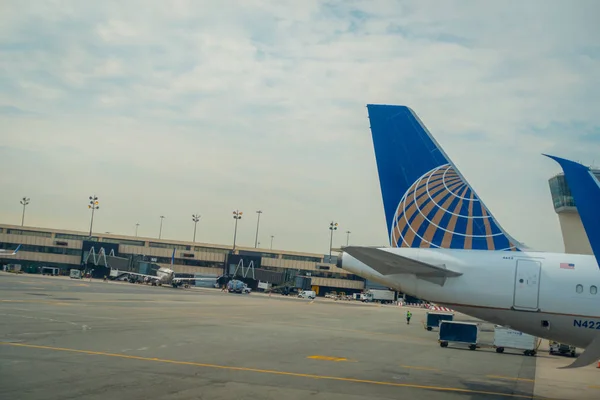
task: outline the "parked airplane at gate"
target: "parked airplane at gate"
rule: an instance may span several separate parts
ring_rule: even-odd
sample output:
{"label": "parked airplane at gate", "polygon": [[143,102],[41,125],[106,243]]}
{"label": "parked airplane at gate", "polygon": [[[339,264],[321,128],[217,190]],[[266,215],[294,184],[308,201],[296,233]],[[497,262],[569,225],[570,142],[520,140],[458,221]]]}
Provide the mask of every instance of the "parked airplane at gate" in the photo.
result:
{"label": "parked airplane at gate", "polygon": [[569,368],[587,365],[600,358],[600,292],[600,272],[594,256],[539,252],[528,249],[505,232],[478,196],[412,110],[405,106],[367,105],[391,249],[353,246],[345,247],[338,258],[338,267],[411,295],[450,307],[465,314],[543,338],[588,349]]}
{"label": "parked airplane at gate", "polygon": [[4,257],[8,256],[12,256],[16,255],[19,250],[21,246],[22,245],[18,245],[16,249],[11,253],[9,253],[7,252],[11,250],[1,249],[0,250],[0,256]]}
{"label": "parked airplane at gate", "polygon": [[216,283],[216,278],[185,278],[175,277],[175,272],[172,268],[174,263],[175,253],[175,249],[174,247],[171,259],[171,268],[160,267],[156,272],[156,275],[151,275],[127,271],[117,271],[118,276],[122,276],[124,275],[140,277],[153,285],[153,286],[170,285],[177,287],[184,283],[190,283],[201,280],[206,281],[208,280]]}

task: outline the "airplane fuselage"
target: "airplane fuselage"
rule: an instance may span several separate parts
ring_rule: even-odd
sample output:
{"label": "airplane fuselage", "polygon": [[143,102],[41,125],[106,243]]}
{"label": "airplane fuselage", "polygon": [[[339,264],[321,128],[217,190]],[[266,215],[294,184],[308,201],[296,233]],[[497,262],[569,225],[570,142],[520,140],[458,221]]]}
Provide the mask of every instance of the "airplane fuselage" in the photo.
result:
{"label": "airplane fuselage", "polygon": [[158,279],[161,284],[166,284],[171,282],[174,276],[174,271],[168,268],[167,268],[162,267],[157,270],[157,275]]}
{"label": "airplane fuselage", "polygon": [[407,294],[449,307],[465,314],[540,337],[585,348],[600,332],[600,272],[594,256],[538,252],[478,251],[444,249],[418,248],[387,248],[382,250],[461,273],[461,277],[448,277],[442,285],[408,274],[383,275],[346,253],[342,255],[342,267],[350,272],[393,288]]}

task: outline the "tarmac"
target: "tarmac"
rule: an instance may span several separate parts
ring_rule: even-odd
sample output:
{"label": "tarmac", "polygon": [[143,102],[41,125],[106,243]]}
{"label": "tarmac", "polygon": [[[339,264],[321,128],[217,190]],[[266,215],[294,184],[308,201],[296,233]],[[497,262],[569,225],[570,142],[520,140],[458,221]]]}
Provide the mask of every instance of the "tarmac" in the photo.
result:
{"label": "tarmac", "polygon": [[[229,294],[216,289],[177,289],[125,283],[93,281],[0,272],[0,398],[13,399],[234,399],[374,399],[507,399],[511,398],[600,399],[600,370],[594,366],[573,370],[556,369],[572,362],[571,357],[549,356],[542,345],[536,357],[525,356],[517,351],[500,354],[485,346],[474,351],[455,346],[440,348],[436,331],[427,332],[422,325],[426,310],[414,308],[410,326],[405,320],[406,307],[376,305],[319,298],[311,300],[272,294]],[[482,341],[491,343],[493,326],[482,324]],[[457,312],[455,320],[474,320]]]}

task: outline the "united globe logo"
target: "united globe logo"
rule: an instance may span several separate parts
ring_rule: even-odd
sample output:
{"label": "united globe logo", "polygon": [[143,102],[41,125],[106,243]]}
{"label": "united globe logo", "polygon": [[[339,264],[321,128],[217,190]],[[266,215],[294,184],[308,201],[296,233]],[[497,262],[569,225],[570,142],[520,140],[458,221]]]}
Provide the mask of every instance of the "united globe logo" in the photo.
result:
{"label": "united globe logo", "polygon": [[444,164],[429,171],[412,184],[403,196],[395,213],[391,231],[391,242],[394,247],[413,247],[456,248],[474,250],[517,250],[515,244],[510,241],[477,196],[450,164]]}

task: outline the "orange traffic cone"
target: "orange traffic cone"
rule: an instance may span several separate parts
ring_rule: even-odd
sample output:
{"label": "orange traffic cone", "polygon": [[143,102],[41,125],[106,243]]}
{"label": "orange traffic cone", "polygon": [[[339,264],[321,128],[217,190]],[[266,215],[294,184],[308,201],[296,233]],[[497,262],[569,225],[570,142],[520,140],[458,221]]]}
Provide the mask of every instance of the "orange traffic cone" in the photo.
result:
{"label": "orange traffic cone", "polygon": [[598,368],[600,368],[600,362],[599,360],[597,367]]}

